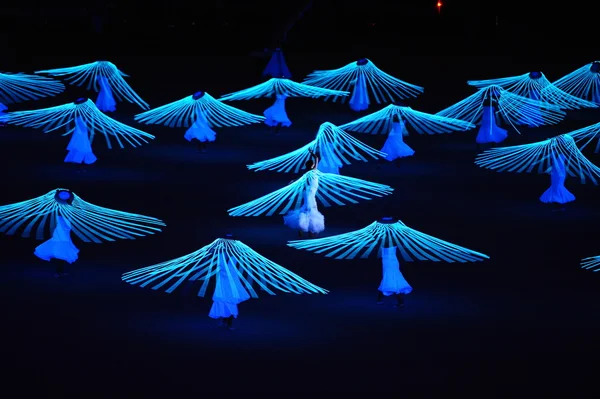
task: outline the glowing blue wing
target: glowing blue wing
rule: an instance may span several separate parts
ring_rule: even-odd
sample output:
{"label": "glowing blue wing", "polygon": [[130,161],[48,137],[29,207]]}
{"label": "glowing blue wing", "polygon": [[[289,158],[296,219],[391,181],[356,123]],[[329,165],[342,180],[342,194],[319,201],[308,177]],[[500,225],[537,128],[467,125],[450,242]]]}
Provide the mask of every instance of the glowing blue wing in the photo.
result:
{"label": "glowing blue wing", "polygon": [[380,248],[397,247],[400,253],[405,261],[425,260],[451,262],[472,262],[490,258],[487,255],[464,248],[417,231],[408,227],[400,221],[389,224],[376,221],[363,229],[343,234],[316,239],[290,241],[287,245],[293,248],[311,251],[320,254],[337,259],[353,259],[357,257],[365,258],[379,253]]}
{"label": "glowing blue wing", "polygon": [[[566,134],[572,137],[577,144],[580,149],[582,150],[593,140],[600,137],[600,123],[596,123],[596,124],[576,130]],[[600,139],[594,151],[596,153],[600,153]]]}
{"label": "glowing blue wing", "polygon": [[269,76],[275,78],[284,78],[291,79],[292,76],[288,67],[286,63],[285,58],[283,52],[279,49],[275,49],[272,53],[271,57],[264,71],[263,72],[263,76]]}
{"label": "glowing blue wing", "polygon": [[316,197],[326,208],[334,205],[343,206],[349,203],[356,203],[360,200],[369,200],[373,198],[391,194],[393,189],[389,186],[350,177],[326,173],[322,173],[317,170],[311,170],[292,183],[272,193],[247,203],[228,210],[229,216],[271,216],[276,213],[285,214],[291,209],[301,207],[305,188],[310,184],[314,184],[313,179],[318,179],[318,189]]}
{"label": "glowing blue wing", "polygon": [[9,205],[0,206],[0,232],[9,235],[13,235],[22,230],[21,237],[29,237],[35,228],[35,238],[41,240],[54,230],[57,216],[62,216],[70,222],[73,233],[83,241],[88,242],[100,243],[104,241],[113,241],[117,239],[132,239],[162,231],[159,226],[164,227],[165,223],[158,219],[146,216],[114,210],[94,205],[85,201],[72,192],[73,200],[71,204],[56,201],[56,191],[65,189],[57,189],[37,198]]}
{"label": "glowing blue wing", "polygon": [[576,145],[572,137],[567,135],[561,135],[540,142],[522,145],[489,149],[478,155],[475,164],[481,167],[501,172],[506,171],[519,173],[524,172],[529,173],[533,172],[546,173],[552,167],[553,159],[562,155],[566,158],[565,167],[568,176],[580,178],[581,183],[585,183],[587,178],[597,185],[600,178],[600,169],[589,161],[581,152]]}
{"label": "glowing blue wing", "polygon": [[261,84],[243,90],[225,95],[221,97],[221,101],[229,101],[246,100],[264,97],[271,97],[277,94],[284,94],[290,97],[308,97],[315,98],[327,96],[346,96],[350,93],[344,91],[330,90],[311,86],[301,83],[294,82],[288,79],[282,78],[273,78]]}
{"label": "glowing blue wing", "polygon": [[315,285],[277,264],[262,256],[240,241],[229,239],[219,239],[193,253],[173,260],[136,270],[123,274],[122,280],[133,285],[148,286],[155,290],[164,289],[169,294],[185,281],[203,281],[197,296],[204,297],[211,278],[219,274],[224,259],[230,259],[235,261],[235,267],[224,267],[227,277],[226,281],[234,293],[237,288],[232,273],[236,273],[243,286],[254,299],[258,297],[253,285],[258,286],[270,295],[275,295],[273,289],[287,293],[298,294],[326,294],[328,291]]}
{"label": "glowing blue wing", "polygon": [[497,105],[496,116],[502,121],[511,125],[521,125],[538,126],[555,124],[563,120],[566,115],[558,106],[532,99],[516,94],[510,92],[498,86],[487,86],[461,101],[437,113],[436,115],[450,118],[454,118],[467,121],[473,124],[477,125],[481,124],[485,106],[492,106],[492,101]]}
{"label": "glowing blue wing", "polygon": [[478,88],[482,88],[494,85],[500,86],[508,91],[521,96],[555,105],[562,109],[571,110],[585,108],[594,108],[599,106],[587,100],[580,99],[565,92],[550,83],[543,73],[539,72],[538,77],[532,77],[533,72],[517,76],[496,79],[482,80],[476,80],[468,81],[467,83]]}
{"label": "glowing blue wing", "polygon": [[582,259],[581,264],[581,268],[588,269],[593,271],[596,272],[600,271],[600,256],[596,256],[594,257],[590,257]]}
{"label": "glowing blue wing", "polygon": [[325,122],[320,127],[315,139],[311,142],[299,149],[278,157],[248,165],[248,169],[256,171],[268,170],[287,173],[291,172],[298,173],[301,169],[305,169],[305,164],[311,156],[310,151],[321,154],[319,163],[323,163],[326,166],[334,166],[328,164],[328,160],[338,160],[347,165],[351,164],[351,159],[359,161],[367,162],[369,157],[373,159],[385,158],[386,154],[372,148],[361,142],[331,123]]}
{"label": "glowing blue wing", "polygon": [[41,74],[46,74],[57,77],[65,77],[66,81],[74,85],[98,92],[100,88],[98,81],[98,77],[105,77],[107,80],[114,96],[120,101],[127,101],[131,103],[136,104],[143,109],[149,109],[149,105],[133,90],[123,78],[128,76],[117,69],[113,63],[106,61],[98,61],[78,66],[38,71],[34,73]]}
{"label": "glowing blue wing", "polygon": [[253,123],[258,123],[264,120],[264,117],[246,112],[223,103],[215,99],[207,93],[203,93],[201,97],[196,100],[194,95],[185,98],[136,115],[135,120],[141,123],[150,124],[161,124],[171,127],[188,127],[192,125],[201,114],[204,117],[210,127],[225,127],[240,126]]}
{"label": "glowing blue wing", "polygon": [[576,97],[598,104],[600,104],[600,61],[596,61],[580,68],[554,82],[553,85],[563,91]]}
{"label": "glowing blue wing", "polygon": [[464,131],[476,127],[471,123],[456,119],[416,111],[409,107],[390,104],[381,110],[366,116],[340,126],[340,128],[347,130],[364,133],[379,134],[387,134],[391,131],[393,122],[393,117],[397,115],[400,119],[405,121],[405,127],[415,131],[419,134],[434,134],[447,133],[460,130]]}
{"label": "glowing blue wing", "polygon": [[[407,98],[416,97],[424,91],[423,87],[418,86],[405,82],[390,75],[377,68],[370,60],[366,60],[366,64],[358,66],[358,62],[353,62],[343,67],[332,70],[318,70],[311,73],[304,81],[305,84],[313,86],[336,90],[350,91],[360,76],[364,76],[368,94],[373,97],[378,104]],[[338,97],[332,97],[335,103]],[[341,102],[344,103],[346,99],[342,97]],[[329,99],[333,96],[329,96],[325,99]]]}
{"label": "glowing blue wing", "polygon": [[5,73],[0,73],[0,103],[7,104],[19,103],[24,101],[35,100],[46,97],[54,96],[64,91],[65,87],[61,82],[44,77],[33,75],[29,75],[18,73],[13,74]]}
{"label": "glowing blue wing", "polygon": [[13,112],[7,114],[7,123],[15,125],[34,128],[41,128],[45,133],[56,130],[63,127],[72,126],[66,134],[72,133],[74,129],[74,122],[76,117],[80,117],[85,122],[90,134],[90,141],[92,141],[96,133],[102,134],[105,136],[108,148],[112,148],[111,138],[115,139],[120,147],[123,148],[125,142],[134,147],[147,143],[149,139],[154,139],[154,136],[124,124],[113,119],[98,110],[94,103],[89,99],[81,104],[71,103],[59,106],[36,110]]}

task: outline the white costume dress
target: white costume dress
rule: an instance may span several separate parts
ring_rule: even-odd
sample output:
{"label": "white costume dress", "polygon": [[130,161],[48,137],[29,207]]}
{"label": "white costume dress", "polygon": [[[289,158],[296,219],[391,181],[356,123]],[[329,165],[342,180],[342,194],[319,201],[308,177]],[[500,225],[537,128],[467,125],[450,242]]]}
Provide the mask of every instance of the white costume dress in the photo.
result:
{"label": "white costume dress", "polygon": [[110,86],[107,78],[103,76],[98,76],[98,83],[100,87],[99,93],[95,104],[100,111],[107,112],[114,112],[116,109],[116,102],[112,94],[112,90]]}
{"label": "white costume dress", "polygon": [[318,178],[315,174],[313,178],[305,189],[304,194],[304,204],[298,209],[290,211],[284,216],[284,224],[294,229],[312,233],[317,234],[325,230],[324,216],[318,211],[316,200],[316,195],[318,188]]}
{"label": "white costume dress", "polygon": [[285,108],[285,101],[288,95],[282,94],[277,94],[276,99],[273,105],[264,111],[263,115],[265,116],[265,124],[272,126],[277,126],[279,123],[283,126],[288,127],[292,124],[287,115]]}
{"label": "white costume dress", "polygon": [[507,136],[507,131],[497,126],[496,121],[495,114],[495,110],[493,106],[484,106],[483,108],[482,123],[476,138],[476,143],[482,144],[489,143],[499,143],[505,140]]}
{"label": "white costume dress", "polygon": [[202,142],[214,142],[216,139],[216,132],[211,129],[206,118],[202,112],[197,117],[195,121],[189,129],[185,132],[184,138],[189,141],[196,139]]}
{"label": "white costume dress", "polygon": [[383,295],[388,296],[400,294],[409,294],[412,290],[412,288],[405,279],[400,271],[400,265],[396,253],[398,248],[394,247],[387,248],[382,248],[381,252],[383,268],[383,278],[378,289]]}
{"label": "white costume dress", "polygon": [[66,149],[67,149],[68,153],[64,160],[67,163],[78,163],[93,164],[97,159],[95,155],[93,154],[88,131],[85,123],[81,117],[77,116],[75,119],[75,127],[70,141]]}
{"label": "white costume dress", "polygon": [[563,204],[574,201],[576,198],[573,194],[566,189],[564,183],[567,175],[565,165],[565,156],[559,153],[558,157],[553,156],[553,164],[550,171],[551,179],[551,186],[544,192],[540,198],[540,201],[547,203],[556,203]]}
{"label": "white costume dress", "polygon": [[208,316],[215,319],[223,318],[227,318],[231,316],[237,318],[238,314],[238,309],[237,305],[242,302],[250,299],[250,296],[241,282],[235,266],[236,262],[233,258],[227,262],[224,255],[220,254],[217,266],[219,270],[216,277],[216,287],[212,298],[213,303]]}
{"label": "white costume dress", "polygon": [[34,255],[43,260],[49,261],[53,258],[63,260],[69,263],[75,262],[78,258],[78,253],[79,251],[72,242],[70,236],[71,227],[69,222],[61,216],[57,216],[57,224],[54,230],[52,237],[37,247],[34,252]]}
{"label": "white costume dress", "polygon": [[355,111],[362,111],[368,109],[370,102],[365,79],[364,74],[360,73],[356,81],[352,96],[349,102],[350,108]]}
{"label": "white costume dress", "polygon": [[406,130],[405,128],[404,121],[398,122],[393,122],[391,131],[389,133],[387,138],[381,151],[387,155],[385,159],[389,161],[392,161],[398,158],[406,157],[414,155],[415,151],[406,144],[405,144],[403,140],[403,136]]}
{"label": "white costume dress", "polygon": [[343,167],[343,163],[336,154],[331,145],[327,145],[325,146],[321,146],[320,151],[320,158],[317,169],[324,173],[339,174],[339,169]]}

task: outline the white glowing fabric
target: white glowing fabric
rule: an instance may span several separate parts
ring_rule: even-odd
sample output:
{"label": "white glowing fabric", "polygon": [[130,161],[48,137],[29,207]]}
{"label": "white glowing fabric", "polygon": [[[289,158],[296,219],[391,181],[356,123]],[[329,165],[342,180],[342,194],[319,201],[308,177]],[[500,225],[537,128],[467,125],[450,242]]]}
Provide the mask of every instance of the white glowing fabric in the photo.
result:
{"label": "white glowing fabric", "polygon": [[267,160],[255,163],[247,166],[249,170],[260,171],[268,170],[287,173],[291,172],[298,173],[301,169],[305,169],[305,165],[311,156],[310,151],[320,154],[319,164],[323,162],[327,163],[327,159],[338,159],[342,162],[347,165],[351,164],[350,159],[367,162],[369,157],[373,159],[385,158],[385,154],[366,145],[345,132],[340,128],[326,121],[320,126],[315,139],[306,145],[292,152]]}
{"label": "white glowing fabric", "polygon": [[540,142],[529,144],[490,149],[478,155],[475,164],[481,167],[501,172],[505,171],[519,173],[524,172],[529,173],[534,172],[542,174],[547,172],[553,165],[553,159],[559,159],[561,155],[565,157],[565,168],[567,175],[579,178],[582,184],[589,180],[597,186],[600,180],[600,169],[589,161],[580,151],[572,137],[568,135],[561,135]]}
{"label": "white glowing fabric", "polygon": [[[65,189],[56,189],[36,198],[13,204],[0,206],[0,232],[9,235],[13,235],[22,230],[21,237],[29,237],[34,230],[36,239],[43,240],[55,229],[57,217],[61,216],[69,222],[73,233],[84,242],[100,243],[104,241],[113,241],[117,239],[131,239],[160,232],[165,223],[158,219],[151,217],[109,209],[86,202],[75,194]],[[70,193],[72,200],[70,204],[56,199],[56,195],[61,191]]]}
{"label": "white glowing fabric", "polygon": [[307,172],[291,184],[255,200],[228,210],[229,216],[271,216],[277,213],[282,215],[293,209],[298,209],[302,204],[305,189],[313,178],[318,177],[319,187],[315,198],[324,206],[329,207],[333,205],[343,206],[350,203],[356,204],[361,200],[369,200],[373,198],[391,194],[394,189],[386,185],[371,182],[355,178],[322,172],[313,169]]}
{"label": "white glowing fabric", "polygon": [[472,262],[490,259],[487,255],[464,248],[417,231],[408,227],[400,221],[392,223],[384,223],[376,221],[365,228],[351,232],[333,236],[315,239],[290,241],[287,245],[293,248],[310,251],[337,259],[343,259],[366,258],[372,255],[377,256],[381,248],[397,247],[402,257],[406,261],[424,260],[450,262]]}
{"label": "white glowing fabric", "polygon": [[[150,286],[153,290],[164,289],[168,293],[172,292],[185,281],[203,281],[197,296],[204,296],[211,278],[216,277],[220,270],[220,258],[235,260],[235,267],[227,268],[227,273],[237,272],[240,281],[251,296],[257,299],[258,295],[253,286],[257,286],[270,295],[275,295],[274,290],[295,294],[327,294],[326,290],[315,285],[259,254],[243,243],[237,240],[220,238],[210,244],[190,254],[173,260],[136,270],[123,274],[122,281],[143,287]],[[233,277],[228,282],[233,283]]]}

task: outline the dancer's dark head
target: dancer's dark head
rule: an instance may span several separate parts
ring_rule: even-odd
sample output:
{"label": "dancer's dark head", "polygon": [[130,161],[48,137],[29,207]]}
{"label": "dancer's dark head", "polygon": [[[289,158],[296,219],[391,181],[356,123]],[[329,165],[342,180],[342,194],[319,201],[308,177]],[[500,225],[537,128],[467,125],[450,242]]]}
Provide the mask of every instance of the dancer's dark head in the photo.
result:
{"label": "dancer's dark head", "polygon": [[397,100],[392,103],[394,106],[401,107],[406,107],[406,105],[403,101],[399,100]]}
{"label": "dancer's dark head", "polygon": [[538,79],[542,77],[542,73],[538,71],[532,71],[534,72],[530,72],[529,77],[532,79]]}
{"label": "dancer's dark head", "polygon": [[368,59],[364,58],[360,58],[362,59],[357,60],[356,65],[359,66],[363,66],[367,64],[368,63]]}
{"label": "dancer's dark head", "polygon": [[594,73],[600,73],[600,63],[599,61],[595,61],[591,64],[590,69],[590,71]]}
{"label": "dancer's dark head", "polygon": [[193,100],[198,100],[202,98],[205,94],[205,92],[203,91],[197,91],[197,92],[193,94]]}
{"label": "dancer's dark head", "polygon": [[234,235],[230,233],[225,233],[227,234],[224,234],[222,238],[224,239],[233,240],[235,239]]}
{"label": "dancer's dark head", "polygon": [[401,119],[399,115],[398,114],[394,114],[392,118],[393,122],[396,123],[400,123]]}
{"label": "dancer's dark head", "polygon": [[315,168],[316,164],[315,160],[311,158],[307,161],[306,161],[305,165],[306,169],[307,169],[311,170]]}
{"label": "dancer's dark head", "polygon": [[73,194],[70,190],[66,189],[57,189],[55,193],[55,197],[54,197],[56,201],[62,204],[66,204],[71,205],[74,199],[74,195]]}
{"label": "dancer's dark head", "polygon": [[76,105],[79,105],[85,103],[89,99],[82,97],[74,101],[75,106]]}
{"label": "dancer's dark head", "polygon": [[384,217],[383,216],[380,220],[379,218],[379,223],[386,224],[392,224],[397,222],[397,218],[396,220],[395,218],[388,216]]}

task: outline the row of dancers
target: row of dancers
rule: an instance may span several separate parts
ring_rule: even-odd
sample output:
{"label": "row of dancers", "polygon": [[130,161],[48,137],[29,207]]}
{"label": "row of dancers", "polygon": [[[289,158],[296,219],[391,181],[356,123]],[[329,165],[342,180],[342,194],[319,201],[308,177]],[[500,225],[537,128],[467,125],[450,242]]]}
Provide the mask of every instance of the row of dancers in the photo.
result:
{"label": "row of dancers", "polygon": [[[354,258],[362,251],[364,257],[376,252],[382,258],[384,275],[378,291],[384,296],[397,295],[397,307],[403,304],[402,296],[413,290],[400,273],[397,252],[407,261],[428,259],[436,261],[464,262],[488,259],[486,255],[463,248],[416,231],[391,218],[384,218],[361,230],[332,237],[316,238],[325,228],[325,221],[317,206],[317,198],[325,206],[338,205],[390,194],[392,187],[340,175],[339,170],[348,159],[367,160],[361,151],[374,158],[395,159],[415,154],[401,139],[409,125],[419,133],[439,133],[471,129],[477,116],[483,121],[478,138],[488,135],[499,138],[495,117],[499,115],[512,123],[534,126],[557,122],[565,116],[561,105],[547,102],[549,98],[565,107],[591,106],[556,93],[552,85],[529,90],[536,95],[534,99],[510,92],[506,82],[494,81],[475,94],[483,98],[481,108],[474,107],[475,96],[435,115],[415,111],[397,101],[382,110],[340,127],[324,122],[313,142],[293,153],[251,165],[249,169],[286,171],[307,169],[299,179],[273,193],[229,210],[230,216],[252,216],[282,214],[286,225],[313,239],[288,242],[291,247],[310,250],[340,259]],[[292,123],[285,112],[285,98],[301,96],[339,99],[348,96],[350,86],[355,87],[349,105],[356,111],[366,110],[369,104],[368,87],[374,90],[376,102],[384,101],[384,93],[415,97],[422,89],[387,75],[374,66],[369,60],[364,59],[335,71],[317,71],[303,84],[294,82],[282,74],[254,87],[216,99],[204,92],[198,92],[187,98],[140,114],[135,118],[142,123],[157,123],[172,127],[189,126],[185,138],[203,143],[213,141],[216,135],[210,126],[236,126],[263,121],[277,130]],[[209,279],[215,275],[217,281],[210,317],[221,318],[230,328],[239,303],[256,296],[253,285],[273,294],[272,289],[295,293],[327,293],[324,289],[307,282],[288,270],[269,261],[229,235],[192,254],[203,256],[190,263],[190,256],[128,273],[123,276],[124,281],[145,286],[151,283],[160,288],[174,279],[204,280],[199,295],[204,296]],[[28,237],[34,224],[38,222],[37,235],[41,239],[46,233],[46,222],[53,232],[52,238],[36,248],[35,254],[43,260],[60,259],[72,263],[78,259],[78,250],[70,239],[71,230],[84,241],[100,242],[107,239],[102,233],[110,229],[117,238],[130,238],[159,231],[166,224],[158,219],[111,210],[86,203],[69,190],[58,189],[36,199],[0,207],[0,231],[12,235],[26,224],[23,235]],[[97,132],[113,138],[122,146],[124,141],[135,146],[154,137],[118,122],[102,113],[115,110],[114,93],[125,98],[133,92],[127,84],[111,86],[110,71],[115,71],[122,82],[125,75],[110,63],[101,62],[85,68],[44,71],[59,76],[72,75],[80,82],[91,74],[91,82],[98,82],[100,93],[96,102],[82,98],[71,104],[42,110],[14,112],[5,115],[4,122],[53,130],[75,123],[67,162],[95,163],[90,138]],[[541,143],[492,149],[482,153],[476,162],[481,166],[499,170],[514,170],[515,163],[523,170],[532,165],[543,164],[551,174],[552,186],[542,197],[552,201],[570,199],[564,188],[564,179],[578,163],[577,176],[595,181],[599,170],[582,155],[574,139],[591,141],[589,130],[582,134],[564,134]],[[255,98],[274,94],[276,101],[263,118],[226,105],[221,101]],[[348,135],[343,129],[370,133],[391,132],[382,151],[375,150]],[[331,80],[340,79],[345,76],[344,85],[331,88]],[[587,259],[582,266],[590,268],[598,267],[594,260]],[[531,80],[545,79],[542,74],[528,74]],[[149,108],[136,94],[138,105]],[[62,266],[57,268],[57,276],[65,275]],[[468,116],[463,121],[454,115]],[[177,288],[176,282],[167,291]]]}

